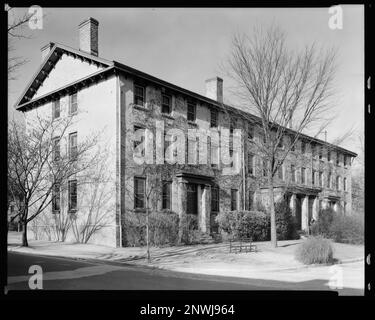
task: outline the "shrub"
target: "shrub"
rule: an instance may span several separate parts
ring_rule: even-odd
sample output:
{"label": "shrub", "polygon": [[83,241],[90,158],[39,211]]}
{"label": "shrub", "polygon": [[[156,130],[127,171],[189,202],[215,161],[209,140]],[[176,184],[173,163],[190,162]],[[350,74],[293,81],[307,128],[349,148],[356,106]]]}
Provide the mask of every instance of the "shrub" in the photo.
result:
{"label": "shrub", "polygon": [[295,253],[296,259],[301,262],[305,264],[325,264],[333,262],[333,251],[331,241],[322,237],[321,235],[316,237],[311,237],[305,240],[297,249]]}
{"label": "shrub", "polygon": [[295,219],[292,214],[292,212],[288,203],[285,199],[275,204],[275,216],[276,220],[277,240],[288,240],[299,239],[299,236],[297,232],[297,227]]}
{"label": "shrub", "polygon": [[325,237],[330,238],[337,242],[344,242],[354,244],[364,244],[364,225],[363,221],[359,217],[351,216],[346,216],[339,213],[335,213],[332,209],[325,209],[320,211],[318,221],[315,222],[311,228],[312,235],[320,235]]}
{"label": "shrub", "polygon": [[191,214],[186,214],[185,219],[183,219],[182,224],[182,243],[187,244],[193,244],[198,243],[200,234],[198,230],[198,222],[197,215]]}
{"label": "shrub", "polygon": [[319,217],[317,221],[311,226],[311,233],[314,235],[321,235],[325,237],[329,238],[331,237],[330,230],[332,223],[334,219],[334,214],[335,216],[333,209],[329,208],[327,208],[319,211]]}
{"label": "shrub", "polygon": [[[168,244],[172,245],[177,243],[178,239],[178,231],[179,219],[177,214],[173,212],[153,212],[149,214],[149,227],[150,245],[159,246]],[[123,236],[125,241],[125,246],[143,246],[147,244],[146,233],[146,213],[140,212],[128,211],[124,217],[123,221],[124,227],[124,232]]]}
{"label": "shrub", "polygon": [[262,212],[254,211],[230,211],[228,212],[222,212],[217,215],[216,221],[219,225],[220,229],[233,238],[246,237],[251,237],[255,241],[264,241],[269,240],[269,225],[270,221],[268,216]]}
{"label": "shrub", "polygon": [[364,227],[363,220],[357,217],[340,215],[335,215],[332,224],[330,228],[330,234],[332,239],[337,242],[347,243],[354,244],[364,244]]}

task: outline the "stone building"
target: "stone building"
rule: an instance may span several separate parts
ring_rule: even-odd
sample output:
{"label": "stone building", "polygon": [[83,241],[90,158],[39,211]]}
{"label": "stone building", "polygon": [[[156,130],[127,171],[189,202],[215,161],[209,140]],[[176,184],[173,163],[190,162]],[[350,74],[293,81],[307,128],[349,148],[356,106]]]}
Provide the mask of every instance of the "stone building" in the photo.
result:
{"label": "stone building", "polygon": [[[252,149],[253,142],[262,140],[261,133],[256,125],[257,118],[223,103],[223,80],[217,77],[206,80],[206,96],[200,95],[120,63],[99,57],[98,21],[90,17],[79,25],[79,50],[54,42],[42,47],[42,63],[17,102],[15,107],[24,114],[28,124],[37,113],[48,117],[55,116],[58,105],[58,117],[76,116],[75,126],[69,134],[66,144],[75,143],[99,128],[103,130],[102,144],[107,147],[110,160],[107,169],[112,178],[113,195],[110,203],[113,221],[92,238],[92,242],[121,247],[123,230],[121,222],[128,211],[145,211],[147,192],[151,186],[150,173],[159,181],[152,188],[154,210],[171,210],[182,216],[186,214],[196,214],[200,231],[209,234],[218,230],[213,220],[219,211],[252,209],[258,201],[267,206],[267,189],[261,178],[263,173],[262,159]],[[312,216],[318,218],[319,207],[330,206],[347,214],[351,209],[351,159],[357,155],[350,151],[302,134],[300,140],[286,160],[277,176],[276,197],[286,196],[300,224],[301,229],[306,229]],[[229,142],[229,162],[223,163],[225,156],[212,137],[203,134],[203,140],[188,134],[189,129],[221,134],[226,128],[231,138],[234,132],[240,132],[240,148],[233,148],[233,142]],[[172,157],[178,157],[173,149],[169,148],[172,144],[185,147],[183,155],[184,163],[173,164],[163,159],[157,159],[159,153],[163,156],[170,152]],[[151,151],[151,164],[139,164],[135,159],[134,151],[141,143],[146,147],[140,157]],[[74,187],[68,193],[68,200],[80,198],[85,193],[84,189]],[[181,132],[185,134],[183,142],[178,138]],[[45,215],[60,214],[52,210]],[[207,157],[201,161],[206,149]],[[164,127],[164,132],[156,129]],[[288,135],[283,142],[288,143]]]}

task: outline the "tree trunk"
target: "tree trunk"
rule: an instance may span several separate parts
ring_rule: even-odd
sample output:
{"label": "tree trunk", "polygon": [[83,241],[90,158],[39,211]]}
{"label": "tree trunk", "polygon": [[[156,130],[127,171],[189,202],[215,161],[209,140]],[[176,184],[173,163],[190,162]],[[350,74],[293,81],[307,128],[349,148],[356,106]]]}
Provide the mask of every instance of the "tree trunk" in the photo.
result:
{"label": "tree trunk", "polygon": [[151,261],[150,253],[149,238],[149,211],[150,210],[146,209],[146,236],[147,252],[147,262],[150,263]]}
{"label": "tree trunk", "polygon": [[22,233],[22,246],[27,247],[28,247],[27,232],[27,222],[23,222],[22,224],[23,228]]}
{"label": "tree trunk", "polygon": [[274,248],[278,247],[277,246],[277,240],[276,223],[275,212],[274,193],[273,180],[271,172],[268,173],[269,189],[269,200],[270,210],[271,230],[271,243]]}

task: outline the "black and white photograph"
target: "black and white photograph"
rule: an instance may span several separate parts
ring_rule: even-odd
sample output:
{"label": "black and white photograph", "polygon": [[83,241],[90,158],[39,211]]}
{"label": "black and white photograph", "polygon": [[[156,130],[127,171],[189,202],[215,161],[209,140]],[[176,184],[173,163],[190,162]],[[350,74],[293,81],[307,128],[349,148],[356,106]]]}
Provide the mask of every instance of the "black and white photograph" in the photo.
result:
{"label": "black and white photograph", "polygon": [[[323,291],[342,296],[365,297],[365,156],[365,25],[365,4],[338,4],[324,7],[185,7],[117,7],[14,7],[6,5],[8,46],[7,191],[7,241],[6,294],[20,291],[127,290],[238,291]],[[233,305],[205,307],[192,306],[191,313],[233,315]],[[173,317],[177,310],[147,305],[137,313]]]}

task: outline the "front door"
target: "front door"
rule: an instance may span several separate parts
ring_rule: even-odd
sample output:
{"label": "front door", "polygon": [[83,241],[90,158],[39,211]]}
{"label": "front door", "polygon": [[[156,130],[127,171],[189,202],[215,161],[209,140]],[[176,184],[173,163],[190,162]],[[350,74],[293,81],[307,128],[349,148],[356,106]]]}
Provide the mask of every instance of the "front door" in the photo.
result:
{"label": "front door", "polygon": [[190,183],[188,184],[187,185],[187,214],[193,214],[197,215],[198,213],[198,206],[197,195],[198,197],[197,190],[197,185],[195,184]]}

